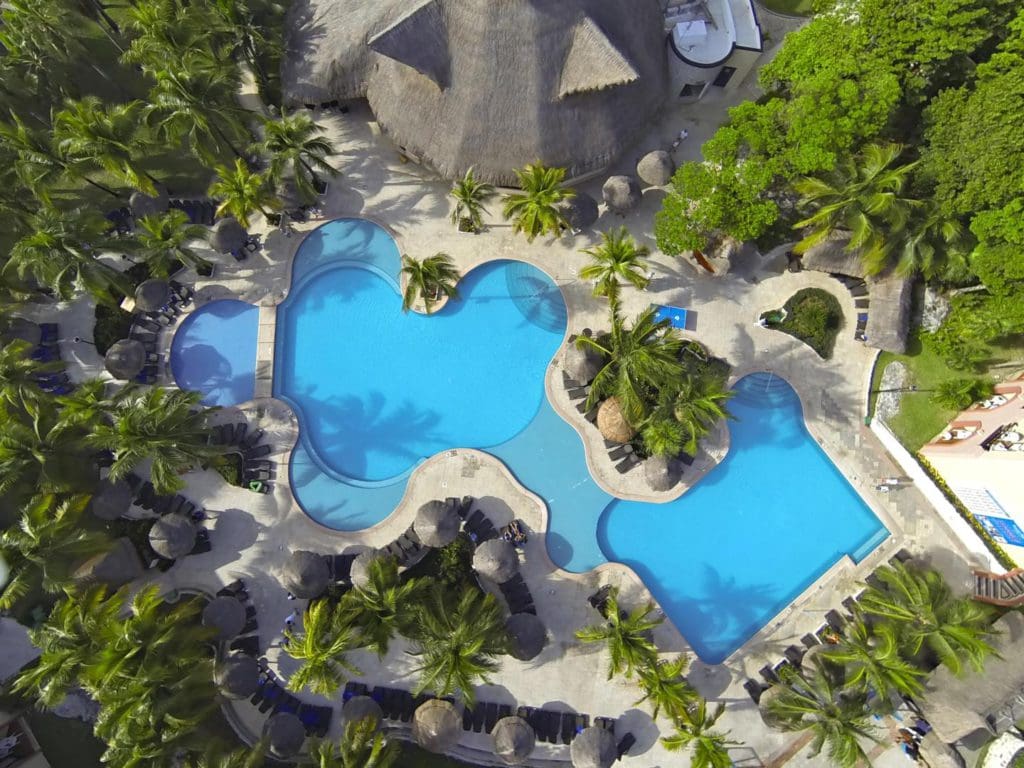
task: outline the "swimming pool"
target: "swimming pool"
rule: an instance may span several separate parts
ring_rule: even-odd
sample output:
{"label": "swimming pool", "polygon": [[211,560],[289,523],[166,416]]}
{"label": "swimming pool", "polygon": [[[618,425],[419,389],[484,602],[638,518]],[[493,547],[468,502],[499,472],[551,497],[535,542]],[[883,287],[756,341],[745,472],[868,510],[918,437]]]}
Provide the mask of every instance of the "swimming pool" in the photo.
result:
{"label": "swimming pool", "polygon": [[807,433],[798,397],[785,381],[769,374],[754,374],[739,380],[731,407],[740,420],[730,424],[731,448],[727,458],[686,495],[666,505],[620,501],[603,492],[590,476],[579,434],[553,411],[543,392],[544,371],[563,340],[567,317],[559,289],[543,272],[520,262],[493,262],[470,272],[459,284],[461,298],[431,317],[401,313],[398,291],[399,256],[392,239],[368,221],[341,220],[324,225],[300,246],[293,269],[293,290],[278,312],[274,392],[294,406],[300,420],[300,440],[291,456],[291,490],[307,514],[328,527],[343,530],[363,529],[385,518],[401,500],[409,473],[421,459],[450,447],[481,447],[502,461],[524,486],[545,500],[549,510],[548,552],[556,565],[579,573],[611,560],[633,566],[703,661],[720,663],[845,554],[859,561],[889,534]]}
{"label": "swimming pool", "polygon": [[172,374],[180,389],[202,392],[202,404],[210,406],[224,406],[235,405],[252,399],[255,391],[255,368],[259,315],[258,307],[238,300],[217,300],[200,307],[187,316],[173,337],[170,353],[170,362]]}

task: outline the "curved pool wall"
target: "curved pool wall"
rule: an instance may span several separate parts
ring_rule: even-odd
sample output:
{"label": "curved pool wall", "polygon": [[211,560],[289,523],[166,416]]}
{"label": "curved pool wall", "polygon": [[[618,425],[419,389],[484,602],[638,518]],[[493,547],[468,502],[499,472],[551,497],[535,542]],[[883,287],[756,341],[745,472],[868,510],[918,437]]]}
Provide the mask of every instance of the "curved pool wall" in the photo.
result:
{"label": "curved pool wall", "polygon": [[180,389],[202,392],[201,404],[209,406],[225,406],[236,405],[253,399],[255,390],[255,370],[259,321],[259,308],[246,302],[235,300],[217,300],[197,308],[186,317],[174,335],[170,351],[170,364],[173,377]]}

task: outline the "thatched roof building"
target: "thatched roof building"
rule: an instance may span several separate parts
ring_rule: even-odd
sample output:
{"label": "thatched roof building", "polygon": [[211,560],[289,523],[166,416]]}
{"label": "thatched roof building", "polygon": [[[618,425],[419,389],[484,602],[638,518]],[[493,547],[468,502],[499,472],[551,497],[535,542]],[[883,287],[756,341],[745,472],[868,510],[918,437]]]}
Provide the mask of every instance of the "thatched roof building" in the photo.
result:
{"label": "thatched roof building", "polygon": [[286,103],[315,104],[341,99],[366,97],[381,126],[408,154],[424,160],[448,177],[457,177],[473,166],[479,178],[496,183],[514,183],[513,169],[534,161],[567,168],[569,179],[603,169],[639,136],[667,93],[667,61],[661,8],[657,0],[330,0],[295,0],[289,9],[285,59],[282,70]]}

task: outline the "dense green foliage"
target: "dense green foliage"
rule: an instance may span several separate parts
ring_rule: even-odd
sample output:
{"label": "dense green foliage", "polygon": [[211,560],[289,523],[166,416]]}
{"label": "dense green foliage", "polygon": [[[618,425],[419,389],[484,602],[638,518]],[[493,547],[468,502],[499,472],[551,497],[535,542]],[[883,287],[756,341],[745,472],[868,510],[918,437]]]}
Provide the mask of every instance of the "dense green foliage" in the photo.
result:
{"label": "dense green foliage", "polygon": [[772,322],[773,312],[767,312],[766,327],[781,331],[793,336],[808,345],[823,359],[831,359],[835,342],[843,323],[842,309],[837,299],[829,292],[821,289],[807,288],[797,292],[784,304],[785,316],[781,321]]}
{"label": "dense green foliage", "polygon": [[565,175],[565,168],[549,168],[539,164],[529,164],[521,170],[515,171],[519,181],[520,191],[506,194],[503,200],[503,215],[506,220],[512,220],[513,232],[523,232],[531,243],[537,235],[546,234],[558,236],[568,225],[559,204],[575,195],[575,191],[562,186]]}
{"label": "dense green foliage", "polygon": [[457,285],[460,275],[450,256],[444,253],[439,253],[419,260],[403,254],[401,273],[407,283],[402,298],[402,311],[409,311],[417,301],[422,301],[426,313],[430,314],[435,303],[443,297],[450,299],[458,297]]}

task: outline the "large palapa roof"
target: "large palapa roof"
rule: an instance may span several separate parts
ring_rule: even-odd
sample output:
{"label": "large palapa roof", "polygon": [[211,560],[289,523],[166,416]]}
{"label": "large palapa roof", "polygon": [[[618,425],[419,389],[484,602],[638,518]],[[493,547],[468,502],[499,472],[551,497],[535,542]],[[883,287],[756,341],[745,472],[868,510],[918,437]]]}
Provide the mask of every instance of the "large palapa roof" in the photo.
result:
{"label": "large palapa roof", "polygon": [[513,170],[533,161],[567,168],[569,178],[602,169],[637,137],[666,94],[667,63],[662,14],[657,0],[413,0],[295,0],[290,7],[283,77],[286,101],[296,104],[366,97],[383,129],[410,154],[425,160],[448,177],[460,176],[472,165],[480,178],[499,183],[514,182]]}

